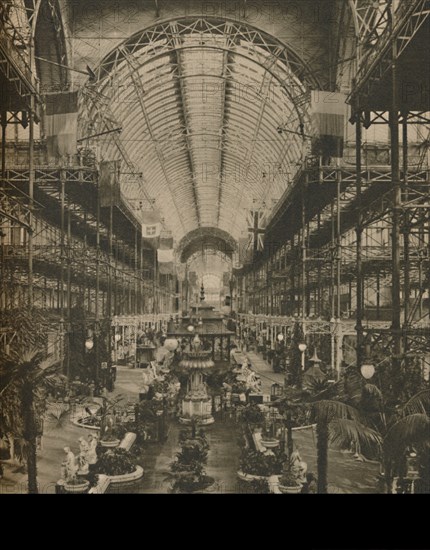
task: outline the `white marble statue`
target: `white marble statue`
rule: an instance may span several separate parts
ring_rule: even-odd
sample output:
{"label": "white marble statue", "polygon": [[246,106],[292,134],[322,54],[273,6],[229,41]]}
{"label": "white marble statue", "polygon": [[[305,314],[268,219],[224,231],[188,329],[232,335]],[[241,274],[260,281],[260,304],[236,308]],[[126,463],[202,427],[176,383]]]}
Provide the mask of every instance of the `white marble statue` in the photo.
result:
{"label": "white marble statue", "polygon": [[89,447],[88,443],[83,436],[78,439],[79,443],[79,448],[80,450],[78,458],[79,470],[79,474],[87,474],[89,470],[88,457]]}
{"label": "white marble statue", "polygon": [[96,450],[98,441],[97,436],[98,435],[89,434],[88,437],[88,447],[87,460],[89,465],[94,465],[97,461],[97,455]]}
{"label": "white marble statue", "polygon": [[65,477],[66,481],[72,481],[75,479],[78,468],[75,457],[74,453],[71,451],[70,447],[64,447],[64,451],[66,454],[66,459],[64,463],[65,469]]}
{"label": "white marble statue", "polygon": [[291,456],[291,468],[292,472],[296,475],[297,479],[302,483],[306,482],[307,467],[307,463],[302,460],[299,451],[295,449]]}

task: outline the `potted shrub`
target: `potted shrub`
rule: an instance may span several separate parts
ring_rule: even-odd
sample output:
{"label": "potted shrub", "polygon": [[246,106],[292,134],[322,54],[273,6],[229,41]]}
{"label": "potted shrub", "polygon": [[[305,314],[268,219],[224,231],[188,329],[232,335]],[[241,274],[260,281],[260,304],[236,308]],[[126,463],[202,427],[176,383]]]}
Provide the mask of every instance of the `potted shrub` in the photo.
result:
{"label": "potted shrub", "polygon": [[240,460],[240,465],[239,478],[247,480],[266,478],[275,475],[279,475],[282,471],[283,464],[287,457],[277,449],[268,453],[264,453],[248,448],[243,450]]}
{"label": "potted shrub", "polygon": [[86,493],[89,489],[90,483],[88,480],[80,478],[77,476],[69,480],[64,483],[64,489],[67,493],[78,494]]}
{"label": "potted shrub", "polygon": [[273,433],[273,426],[269,426],[269,427],[266,426],[263,431],[261,439],[261,444],[268,449],[271,449],[279,446],[280,442],[279,439],[276,438]]}
{"label": "potted shrub", "polygon": [[99,474],[104,474],[110,476],[115,476],[129,474],[136,470],[136,466],[130,452],[120,448],[113,448],[105,451],[100,457],[94,468],[94,473]]}
{"label": "potted shrub", "polygon": [[176,493],[191,493],[203,490],[213,484],[214,479],[206,474],[204,467],[206,463],[209,446],[202,430],[197,435],[194,428],[191,432],[183,431],[180,433],[181,451],[176,454],[176,460],[170,465],[171,473],[168,479],[172,482],[171,488],[171,492]]}
{"label": "potted shrub", "polygon": [[279,481],[279,488],[282,493],[287,494],[295,494],[300,493],[302,488],[302,484],[294,474],[289,470],[284,472]]}
{"label": "potted shrub", "polygon": [[117,421],[116,419],[115,408],[118,403],[123,400],[122,396],[119,396],[113,399],[109,399],[106,397],[102,397],[102,405],[99,411],[101,421],[100,424],[100,445],[103,447],[117,447],[121,441],[116,434],[116,427]]}

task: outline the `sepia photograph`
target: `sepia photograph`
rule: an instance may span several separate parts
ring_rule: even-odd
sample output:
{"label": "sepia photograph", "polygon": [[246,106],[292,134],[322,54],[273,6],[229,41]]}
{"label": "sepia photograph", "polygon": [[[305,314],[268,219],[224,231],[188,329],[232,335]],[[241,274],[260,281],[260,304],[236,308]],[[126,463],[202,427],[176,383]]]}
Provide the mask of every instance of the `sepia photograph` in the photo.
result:
{"label": "sepia photograph", "polygon": [[0,113],[1,135],[0,221],[0,494],[430,494],[430,0],[0,0]]}

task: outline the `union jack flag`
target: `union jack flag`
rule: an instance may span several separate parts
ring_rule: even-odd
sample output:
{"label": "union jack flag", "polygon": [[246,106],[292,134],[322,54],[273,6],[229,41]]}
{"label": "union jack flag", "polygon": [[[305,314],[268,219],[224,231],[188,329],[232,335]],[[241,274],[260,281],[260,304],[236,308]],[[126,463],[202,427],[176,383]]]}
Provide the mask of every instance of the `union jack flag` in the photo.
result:
{"label": "union jack flag", "polygon": [[265,213],[261,210],[250,210],[247,217],[248,225],[248,229],[250,245],[254,253],[258,251],[262,251],[264,248],[264,238],[266,222],[266,217]]}

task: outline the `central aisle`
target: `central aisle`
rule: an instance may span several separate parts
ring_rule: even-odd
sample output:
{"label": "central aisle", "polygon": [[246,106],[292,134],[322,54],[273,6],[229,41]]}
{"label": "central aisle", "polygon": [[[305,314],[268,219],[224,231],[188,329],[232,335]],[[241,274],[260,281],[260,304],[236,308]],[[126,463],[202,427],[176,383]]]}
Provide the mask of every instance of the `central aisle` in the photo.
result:
{"label": "central aisle", "polygon": [[[216,421],[213,425],[204,428],[210,447],[206,469],[207,474],[215,479],[214,485],[205,492],[216,493],[235,493],[240,491],[236,474],[238,469],[239,457],[238,434],[236,422],[228,417],[222,418],[217,414]],[[180,449],[178,441],[180,430],[185,428],[175,420],[171,420],[168,438],[164,443],[151,443],[146,445],[139,462],[143,467],[145,472],[144,476],[140,482],[129,487],[121,487],[120,493],[159,493],[164,494],[169,492],[169,483],[167,479],[170,464],[174,459],[176,454]],[[114,487],[107,492],[115,492]]]}

